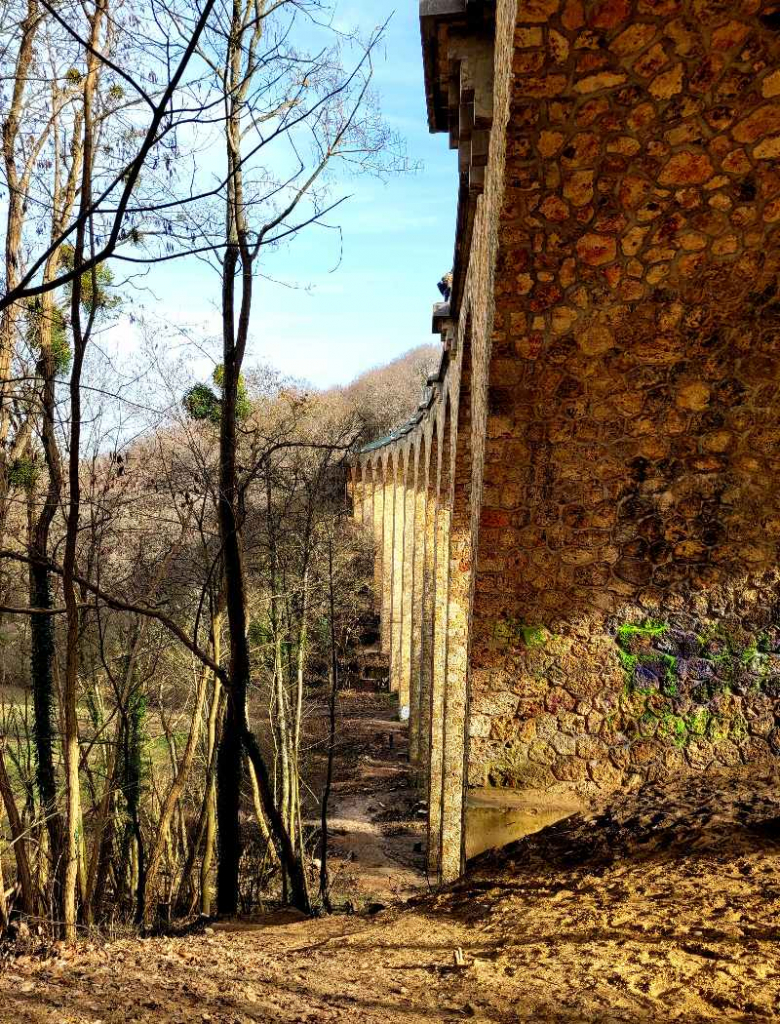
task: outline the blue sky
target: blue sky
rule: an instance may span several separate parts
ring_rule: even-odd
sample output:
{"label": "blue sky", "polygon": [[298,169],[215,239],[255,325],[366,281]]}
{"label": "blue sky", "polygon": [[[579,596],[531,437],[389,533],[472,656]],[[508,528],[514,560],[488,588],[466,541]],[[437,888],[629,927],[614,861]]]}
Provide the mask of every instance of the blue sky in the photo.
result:
{"label": "blue sky", "polygon": [[[445,135],[429,135],[426,115],[417,3],[413,0],[398,0],[398,7],[378,0],[364,0],[360,3],[343,2],[338,5],[339,22],[369,30],[395,11],[382,49],[376,60],[375,86],[387,124],[405,139],[410,163],[420,163],[419,170],[383,182],[368,176],[346,178],[338,192],[350,193],[354,197],[340,209],[337,219],[343,230],[343,256],[338,269],[339,245],[337,233],[314,228],[306,231],[286,249],[273,255],[266,270],[293,288],[261,280],[256,291],[249,363],[269,363],[284,373],[322,387],[347,382],[366,369],[386,363],[407,350],[434,340],[430,334],[431,306],[439,298],[436,283],[451,265],[457,194],[457,161]],[[190,327],[197,335],[216,332],[219,284],[215,275],[190,258],[155,270],[145,281],[149,291],[142,300],[148,312]]]}

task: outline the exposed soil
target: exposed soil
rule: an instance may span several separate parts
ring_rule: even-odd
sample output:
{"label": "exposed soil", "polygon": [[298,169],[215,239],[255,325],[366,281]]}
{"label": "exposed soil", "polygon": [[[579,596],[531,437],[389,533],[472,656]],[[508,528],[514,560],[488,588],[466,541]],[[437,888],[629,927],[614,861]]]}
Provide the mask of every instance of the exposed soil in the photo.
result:
{"label": "exposed soil", "polygon": [[340,719],[335,776],[329,813],[330,857],[329,864],[335,903],[346,900],[356,907],[407,898],[427,884],[424,875],[425,814],[420,809],[408,762],[407,727],[397,720],[395,699],[389,695],[348,692],[340,695]]}
{"label": "exposed soil", "polygon": [[[621,795],[590,816],[575,816],[505,849],[478,857],[464,881],[433,894],[423,888],[408,902],[374,915],[340,915],[309,922],[289,913],[223,925],[181,938],[123,939],[106,944],[91,943],[40,958],[34,950],[6,962],[0,994],[1,1024],[161,1024],[332,1021],[407,1022],[458,1019],[603,1024],[638,1022],[770,1021],[780,1018],[780,796],[778,778],[738,770]],[[403,761],[389,749],[387,715],[376,706],[355,728],[361,737],[353,776],[342,775],[337,792],[337,842],[346,883],[363,899],[381,902],[423,883],[414,844],[421,830]]]}

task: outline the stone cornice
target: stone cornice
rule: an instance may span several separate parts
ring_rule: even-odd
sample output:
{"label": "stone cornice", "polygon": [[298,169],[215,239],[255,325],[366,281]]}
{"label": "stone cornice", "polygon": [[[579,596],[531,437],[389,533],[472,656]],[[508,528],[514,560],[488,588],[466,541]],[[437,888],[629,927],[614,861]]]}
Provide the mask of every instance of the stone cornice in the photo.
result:
{"label": "stone cornice", "polygon": [[442,350],[438,370],[428,380],[423,400],[411,420],[388,435],[362,448],[360,454],[364,456],[396,444],[406,445],[410,434],[424,433],[426,421],[437,416],[437,407],[446,388],[446,379],[456,333],[461,299],[468,265],[477,199],[483,192],[493,115],[493,76],[495,13],[495,0],[420,0],[420,17],[429,125],[431,132],[448,132],[451,148],[458,150],[459,187],[452,292],[449,302],[435,304],[432,320],[433,332],[442,335]]}
{"label": "stone cornice", "polygon": [[450,303],[453,317],[457,318],[470,251],[477,197],[483,192],[493,117],[493,72],[495,20],[495,4],[490,0],[421,0],[420,17],[427,108],[430,132],[448,133],[450,146],[458,151],[459,190],[455,248],[453,260],[453,283]]}

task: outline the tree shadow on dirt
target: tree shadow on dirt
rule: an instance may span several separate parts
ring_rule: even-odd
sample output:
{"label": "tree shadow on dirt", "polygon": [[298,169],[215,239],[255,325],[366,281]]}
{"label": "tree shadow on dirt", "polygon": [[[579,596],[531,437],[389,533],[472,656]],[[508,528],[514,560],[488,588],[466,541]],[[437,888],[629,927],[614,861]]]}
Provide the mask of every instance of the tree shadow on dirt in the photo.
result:
{"label": "tree shadow on dirt", "polygon": [[[514,1024],[523,1019],[533,1020],[534,1024],[635,1024],[658,1021],[657,1010],[649,1008],[647,1012],[583,1014],[582,1010],[561,1008],[553,994],[547,1007],[535,1002],[532,1017],[521,1017],[517,1011],[503,1012],[492,1010],[486,1013],[477,1012],[470,1003],[461,1000],[462,1006],[433,1006],[402,998],[353,997],[348,995],[328,995],[328,1008],[318,1012],[315,1019],[360,1022],[374,1020],[378,1022],[413,1020],[453,1020],[478,1019],[488,1024]],[[307,1009],[306,990],[297,989],[289,994],[296,996],[296,1002],[285,1009],[241,1002],[201,1000],[187,1010],[182,1007],[164,1009],[171,998],[169,991],[151,989],[149,995],[150,1008],[130,1007],[131,1016],[115,1015],[116,1006],[101,1008],[98,1012],[106,1015],[95,1019],[105,1020],[106,1024],[154,1024],[173,1024],[210,1019],[219,1024],[229,1021],[264,1022],[271,1020],[286,1024],[314,1018],[314,1011],[320,1007],[323,996],[311,989],[311,1009]],[[49,1024],[53,1021],[86,1021],[92,1019],[84,1015],[83,1000],[76,992],[66,998],[59,989],[56,998],[31,995],[15,995],[13,1011],[0,1007],[0,1024]],[[691,1016],[685,1018],[684,1024],[711,1024],[724,1019],[720,1016]],[[729,1018],[747,1023],[756,1019],[746,1015]],[[285,986],[276,986],[277,996],[285,993]]]}

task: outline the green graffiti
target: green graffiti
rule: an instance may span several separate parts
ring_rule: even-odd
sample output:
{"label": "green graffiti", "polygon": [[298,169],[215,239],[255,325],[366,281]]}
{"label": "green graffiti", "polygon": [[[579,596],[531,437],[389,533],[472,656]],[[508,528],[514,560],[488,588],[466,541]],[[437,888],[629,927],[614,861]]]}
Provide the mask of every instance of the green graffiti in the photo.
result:
{"label": "green graffiti", "polygon": [[631,645],[636,638],[652,640],[661,637],[667,632],[669,627],[666,623],[658,622],[651,620],[642,624],[631,624],[627,623],[620,626],[617,632],[617,641],[622,650],[627,650]]}
{"label": "green graffiti", "polygon": [[[746,695],[759,693],[770,684],[777,686],[777,677],[772,675],[773,662],[771,637],[765,632],[741,642],[720,625],[711,626],[689,637],[698,660],[712,667],[695,678],[681,674],[679,657],[658,649],[655,642],[667,635],[670,626],[662,621],[650,620],[642,623],[623,623],[615,633],[616,654],[624,674],[624,683],[618,701],[618,709],[610,723],[611,729],[632,723],[644,734],[655,729],[656,735],[680,748],[703,738],[715,744],[729,740],[739,743],[748,736],[747,723],[742,715],[724,711],[729,705],[729,695],[736,692]],[[725,698],[725,705],[711,702],[717,698]],[[697,705],[690,711],[690,703]]]}

